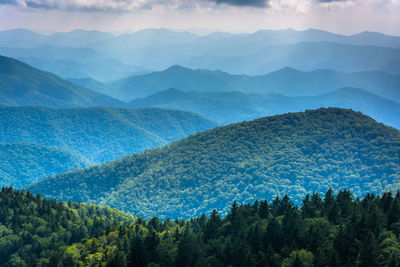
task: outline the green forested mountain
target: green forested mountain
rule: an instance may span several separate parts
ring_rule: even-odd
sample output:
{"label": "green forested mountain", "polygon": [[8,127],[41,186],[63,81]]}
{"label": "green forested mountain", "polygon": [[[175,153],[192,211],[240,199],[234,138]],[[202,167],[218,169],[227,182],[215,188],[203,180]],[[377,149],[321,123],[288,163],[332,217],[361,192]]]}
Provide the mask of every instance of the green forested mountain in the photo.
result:
{"label": "green forested mountain", "polygon": [[70,203],[66,204],[52,200],[46,200],[39,196],[35,196],[28,192],[20,191],[16,191],[11,188],[3,188],[0,192],[0,266],[56,266],[53,261],[59,261],[63,255],[63,266],[74,266],[69,264],[69,257],[73,259],[78,257],[78,255],[70,255],[67,248],[61,255],[59,249],[64,249],[68,246],[83,240],[87,241],[91,237],[100,237],[106,235],[112,230],[114,231],[120,222],[133,222],[132,216],[123,213],[109,208],[103,208],[93,205]]}
{"label": "green forested mountain", "polygon": [[197,132],[214,128],[216,124],[198,115],[189,112],[155,109],[142,109],[138,110],[132,109],[104,108],[100,107],[86,108],[56,109],[40,107],[0,107],[0,143],[32,143],[46,146],[59,147],[81,155],[92,162],[102,162],[112,160],[130,154],[143,151],[147,149],[157,147]]}
{"label": "green forested mountain", "polygon": [[0,188],[4,186],[11,186],[19,188],[37,181],[41,178],[54,175],[75,169],[87,167],[91,165],[89,161],[83,157],[75,153],[63,149],[43,146],[35,144],[17,143],[8,144],[6,143],[0,143]]}
{"label": "green forested mountain", "polygon": [[250,202],[258,198],[271,198],[276,195],[290,194],[297,203],[307,192],[324,192],[331,187],[352,189],[358,197],[368,192],[379,193],[400,188],[400,132],[377,122],[361,113],[335,108],[325,108],[262,118],[249,122],[238,123],[196,134],[161,148],[126,157],[113,162],[72,173],[68,173],[45,179],[29,187],[32,192],[40,193],[49,198],[105,204],[147,218],[157,214],[160,218],[173,217],[190,217],[216,208],[225,214],[229,209],[230,203],[235,199],[239,202]]}
{"label": "green forested mountain", "polygon": [[167,266],[183,267],[190,266],[246,266],[253,267],[260,266],[283,267],[306,266],[330,267],[339,266],[375,266],[379,267],[400,266],[400,193],[393,195],[389,191],[379,196],[368,194],[361,200],[356,198],[347,190],[340,191],[335,195],[330,188],[323,198],[317,193],[304,197],[300,207],[295,206],[288,196],[277,197],[270,201],[264,200],[239,205],[234,201],[225,217],[221,217],[217,210],[213,210],[208,218],[204,213],[199,217],[193,217],[189,220],[161,221],[156,216],[147,221],[140,218],[134,220],[129,216],[117,211],[92,205],[70,203],[56,203],[28,193],[7,188],[0,191],[0,266],[39,266],[43,267],[98,266]]}
{"label": "green forested mountain", "polygon": [[130,101],[135,98],[148,96],[155,93],[163,91],[170,88],[175,88],[182,91],[186,91],[211,92],[215,93],[220,92],[239,91],[247,93],[255,93],[259,94],[272,93],[288,96],[315,96],[331,92],[342,87],[349,87],[362,88],[370,92],[395,101],[400,101],[400,93],[398,89],[400,86],[400,76],[378,71],[368,71],[351,73],[347,73],[324,69],[319,69],[307,72],[289,68],[285,68],[263,75],[256,76],[240,75],[232,75],[228,73],[220,71],[213,71],[200,69],[194,70],[180,66],[173,66],[163,71],[150,73],[143,75],[135,75],[111,82],[103,84],[89,79],[78,79],[70,80],[80,85],[117,98],[126,101]]}
{"label": "green forested mountain", "polygon": [[124,106],[123,103],[111,97],[99,93],[86,88],[81,87],[66,81],[51,73],[42,71],[34,68],[26,64],[11,58],[0,56],[0,103],[9,105],[22,106],[20,105],[62,107],[89,106]]}
{"label": "green forested mountain", "polygon": [[174,89],[166,90],[152,95],[145,98],[139,98],[132,101],[129,106],[136,108],[146,108],[153,107],[184,110],[195,112],[221,124],[225,124],[258,118],[263,116],[281,114],[289,112],[295,112],[324,107],[333,107],[350,108],[361,112],[387,125],[400,129],[400,103],[384,98],[361,89],[345,87],[347,88],[341,88],[329,93],[316,96],[290,97],[277,94],[250,94],[239,92],[186,92]]}

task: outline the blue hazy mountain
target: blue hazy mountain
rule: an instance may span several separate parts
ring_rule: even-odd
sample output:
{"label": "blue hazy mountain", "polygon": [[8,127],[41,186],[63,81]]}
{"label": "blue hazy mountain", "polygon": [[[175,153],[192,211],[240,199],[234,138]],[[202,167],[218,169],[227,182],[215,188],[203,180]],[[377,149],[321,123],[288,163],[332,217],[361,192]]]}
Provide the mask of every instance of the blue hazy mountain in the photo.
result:
{"label": "blue hazy mountain", "polygon": [[395,74],[400,74],[400,50],[392,48],[372,46],[363,46],[325,42],[303,42],[303,43],[267,46],[251,54],[247,52],[241,55],[239,51],[233,51],[235,56],[227,56],[223,57],[214,52],[206,56],[187,58],[182,64],[189,67],[199,67],[213,69],[219,69],[233,73],[260,74],[277,70],[286,67],[309,71],[317,69],[330,69],[345,72],[352,72],[377,70]]}
{"label": "blue hazy mountain", "polygon": [[356,34],[347,36],[316,29],[310,29],[302,31],[298,31],[291,29],[286,29],[282,30],[260,30],[256,32],[248,34],[235,34],[217,33],[208,35],[202,38],[202,42],[206,42],[215,39],[225,41],[220,44],[229,47],[233,47],[234,44],[239,44],[254,48],[259,48],[262,43],[270,45],[283,44],[293,44],[303,42],[330,42],[357,45],[369,45],[385,47],[400,48],[400,37],[387,35],[375,32],[363,32]]}
{"label": "blue hazy mountain", "polygon": [[46,40],[46,36],[42,34],[37,33],[24,29],[12,29],[14,30],[10,30],[0,31],[0,46],[7,47],[25,47],[41,45]]}
{"label": "blue hazy mountain", "polygon": [[95,79],[86,77],[87,78],[73,78],[65,79],[70,82],[81,86],[87,88],[89,88],[93,90],[107,95],[110,94],[109,88],[106,84]]}
{"label": "blue hazy mountain", "polygon": [[59,148],[42,146],[37,144],[19,143],[0,143],[0,187],[11,186],[15,188],[20,188],[31,183],[36,182],[42,178],[73,170],[90,166],[93,164],[80,155],[67,150]]}
{"label": "blue hazy mountain", "polygon": [[58,32],[53,34],[47,35],[41,34],[31,31],[24,29],[16,29],[12,30],[0,31],[0,46],[11,47],[31,47],[43,45],[60,46],[69,46],[86,47],[92,44],[110,39],[114,37],[111,33],[96,31],[80,30],[76,30],[68,32]]}
{"label": "blue hazy mountain", "polygon": [[39,144],[43,146],[63,148],[80,155],[92,162],[103,162],[119,158],[129,154],[140,152],[152,148],[164,145],[170,142],[198,132],[213,128],[217,124],[191,112],[156,109],[129,109],[107,108],[103,107],[56,109],[40,107],[0,107],[0,143],[28,143]]}
{"label": "blue hazy mountain", "polygon": [[16,29],[10,30],[0,31],[0,46],[34,46],[47,44],[48,45],[75,46],[87,46],[93,44],[110,46],[123,48],[124,44],[133,45],[137,47],[153,45],[160,41],[159,45],[166,45],[195,42],[212,44],[212,42],[221,41],[220,46],[234,43],[252,45],[264,43],[271,44],[292,44],[302,42],[319,42],[323,41],[357,45],[368,45],[397,48],[400,48],[400,37],[387,35],[375,32],[363,32],[356,34],[347,36],[316,29],[310,29],[302,31],[297,31],[292,29],[278,30],[260,30],[256,32],[247,34],[236,34],[221,32],[212,33],[205,36],[200,36],[189,32],[164,29],[147,29],[115,36],[109,33],[100,31],[76,30],[68,32],[59,32],[46,35],[24,29]]}
{"label": "blue hazy mountain", "polygon": [[21,105],[40,106],[63,107],[88,106],[124,106],[123,103],[113,98],[74,84],[70,83],[51,73],[39,70],[19,61],[6,57],[0,56],[0,103],[19,106]]}
{"label": "blue hazy mountain", "polygon": [[[350,37],[312,29],[305,31],[284,30],[274,31],[264,30],[249,34],[214,33],[206,36],[200,36],[186,32],[177,32],[165,29],[147,29],[138,32],[116,36],[112,36],[106,33],[87,31],[76,31],[68,33],[58,33],[47,36],[21,30],[0,32],[0,53],[16,58],[29,57],[70,60],[85,62],[112,58],[127,64],[150,70],[161,70],[176,64],[187,66],[192,68],[217,69],[233,73],[259,75],[285,67],[290,67],[307,71],[323,68],[346,72],[369,71],[378,70],[396,74],[400,74],[399,58],[400,38],[371,32],[364,32]],[[22,47],[21,43],[27,44]],[[100,77],[89,77],[98,79]]]}
{"label": "blue hazy mountain", "polygon": [[166,46],[170,45],[190,42],[200,38],[200,36],[192,33],[186,32],[179,32],[161,28],[162,29],[146,29],[142,30],[132,33],[128,33],[117,36],[113,38],[99,43],[95,46],[108,49],[121,49],[123,50],[131,48],[153,47],[156,46]]}
{"label": "blue hazy mountain", "polygon": [[148,74],[132,76],[111,82],[107,83],[106,86],[110,89],[106,93],[114,97],[125,101],[129,101],[139,97],[143,97],[172,87],[189,91],[208,91],[212,92],[237,90],[240,89],[236,87],[216,73],[204,70],[193,70],[176,65],[163,71],[157,72],[153,72]]}
{"label": "blue hazy mountain", "polygon": [[49,60],[50,59],[55,60],[59,60],[63,59],[76,61],[81,62],[93,61],[98,60],[106,59],[107,57],[100,52],[88,47],[76,47],[60,46],[40,45],[42,46],[28,47],[30,48],[8,47],[0,47],[0,54],[8,57],[17,58],[37,58]]}
{"label": "blue hazy mountain", "polygon": [[172,66],[164,71],[132,76],[104,84],[96,82],[89,83],[88,80],[73,80],[74,82],[105,94],[115,97],[124,101],[129,101],[139,97],[144,97],[170,88],[174,88],[184,91],[213,92],[241,91],[248,93],[256,93],[260,94],[271,93],[280,94],[288,96],[313,96],[331,92],[342,87],[351,87],[362,88],[378,95],[400,102],[400,75],[394,75],[376,71],[349,73],[338,72],[330,70],[316,70],[308,72],[301,71],[289,68],[285,68],[261,76],[233,75],[221,71],[195,70],[179,66]]}
{"label": "blue hazy mountain", "polygon": [[130,103],[131,107],[139,108],[152,107],[175,109],[190,111],[200,114],[212,120],[225,124],[258,118],[263,116],[279,114],[290,112],[303,111],[307,109],[315,109],[321,107],[333,107],[350,108],[354,110],[360,111],[387,125],[393,126],[400,129],[400,103],[384,98],[361,89],[345,87],[326,94],[316,96],[300,97],[290,97],[277,94],[248,94],[241,92],[222,92],[218,93],[206,92],[186,92],[174,89],[163,91],[144,98],[135,99]]}
{"label": "blue hazy mountain", "polygon": [[91,77],[92,78],[103,82],[123,78],[131,75],[147,73],[147,71],[139,67],[127,64],[124,63],[116,59],[109,59],[89,60],[84,62],[68,59],[52,59],[40,57],[24,57],[18,59],[36,68],[51,72],[65,79],[73,78],[74,79],[79,79]]}
{"label": "blue hazy mountain", "polygon": [[87,47],[96,43],[105,41],[111,39],[115,37],[114,35],[110,33],[93,30],[89,31],[85,30],[78,29],[80,30],[75,30],[68,32],[60,32],[52,34],[47,37],[46,43],[48,44],[60,46],[66,46]]}

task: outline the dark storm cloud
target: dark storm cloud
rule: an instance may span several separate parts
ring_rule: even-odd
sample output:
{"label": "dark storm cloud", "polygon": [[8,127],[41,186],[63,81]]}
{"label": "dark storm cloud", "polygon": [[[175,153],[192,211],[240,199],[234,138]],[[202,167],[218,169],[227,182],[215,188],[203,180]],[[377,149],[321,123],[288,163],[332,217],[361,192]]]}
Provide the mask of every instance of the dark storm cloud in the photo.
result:
{"label": "dark storm cloud", "polygon": [[339,2],[344,2],[349,0],[316,0],[317,2],[324,3]]}
{"label": "dark storm cloud", "polygon": [[12,5],[20,7],[27,7],[39,9],[55,9],[66,10],[89,11],[102,11],[113,10],[126,11],[138,9],[150,9],[156,6],[162,6],[168,8],[195,7],[197,4],[202,5],[206,4],[225,5],[241,7],[251,7],[264,8],[268,7],[268,0],[146,0],[142,1],[132,0],[108,0],[98,1],[76,0],[73,1],[67,0],[0,0],[0,5]]}
{"label": "dark storm cloud", "polygon": [[216,0],[212,1],[215,2],[217,4],[223,4],[235,6],[240,6],[259,7],[268,7],[268,1],[266,0]]}

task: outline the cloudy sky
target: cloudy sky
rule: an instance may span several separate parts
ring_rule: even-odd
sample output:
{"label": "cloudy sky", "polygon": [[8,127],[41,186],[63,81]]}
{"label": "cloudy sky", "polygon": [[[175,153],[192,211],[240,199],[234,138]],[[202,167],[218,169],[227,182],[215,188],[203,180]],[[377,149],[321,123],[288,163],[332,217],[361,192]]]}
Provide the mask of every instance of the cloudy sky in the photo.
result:
{"label": "cloudy sky", "polygon": [[261,29],[279,29],[292,28],[300,30],[311,28],[316,28],[344,34],[351,34],[363,31],[376,31],[400,36],[400,0],[0,0],[0,30],[16,28],[26,28],[36,30],[44,30],[67,31],[75,29],[93,29],[109,31],[137,30],[145,28],[170,28],[174,29],[203,28],[214,30],[237,32],[251,32]]}

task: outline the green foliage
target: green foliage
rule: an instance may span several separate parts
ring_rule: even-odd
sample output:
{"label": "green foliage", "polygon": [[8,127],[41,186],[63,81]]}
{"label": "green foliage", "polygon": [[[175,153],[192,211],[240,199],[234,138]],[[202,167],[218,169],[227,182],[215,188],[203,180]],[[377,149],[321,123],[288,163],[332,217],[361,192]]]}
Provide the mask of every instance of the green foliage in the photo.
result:
{"label": "green foliage", "polygon": [[87,167],[91,165],[91,163],[80,155],[71,152],[64,149],[47,147],[39,145],[19,143],[20,144],[4,144],[0,143],[0,188],[4,186],[11,186],[19,188],[31,183],[38,181],[39,179],[75,169]]}
{"label": "green foliage", "polygon": [[[239,205],[234,201],[230,211],[225,218],[220,218],[218,212],[214,210],[208,219],[205,215],[188,220],[160,221],[156,216],[147,221],[140,218],[130,221],[114,211],[104,217],[103,224],[93,223],[90,229],[96,229],[81,240],[68,245],[66,240],[64,246],[59,245],[39,255],[34,263],[22,253],[29,239],[19,240],[17,252],[10,255],[8,261],[0,261],[4,266],[15,266],[30,265],[59,267],[66,266],[189,266],[280,266],[284,267],[311,266],[331,267],[338,266],[397,266],[400,261],[400,243],[398,227],[399,221],[390,221],[390,211],[394,205],[400,205],[400,193],[393,195],[389,192],[379,196],[369,194],[361,200],[354,198],[348,190],[340,191],[336,195],[329,189],[328,197],[322,199],[317,192],[303,199],[303,203],[311,202],[305,214],[305,204],[299,208],[292,203],[288,196],[277,198],[269,204],[266,200],[256,201],[252,204]],[[71,203],[82,219],[89,215],[87,207]],[[5,227],[0,228],[0,241],[4,239],[13,242],[11,234],[3,234]],[[346,213],[340,212],[330,219],[331,213],[344,206],[348,207]],[[19,199],[28,193],[14,192],[14,198]],[[113,219],[114,224],[107,224],[110,215],[117,215]],[[24,238],[35,228],[26,228]],[[260,203],[268,207],[268,215],[262,207]],[[23,209],[30,215],[35,209]],[[20,210],[16,204],[12,210]],[[66,206],[52,201],[54,205]],[[98,213],[104,210],[98,207]],[[71,227],[65,231],[71,232]],[[4,200],[0,205],[4,207]],[[62,212],[57,210],[56,215]]]}
{"label": "green foliage", "polygon": [[65,263],[80,258],[82,254],[77,254],[77,248],[71,244],[85,240],[91,237],[100,237],[114,231],[119,224],[133,222],[132,216],[123,213],[109,208],[102,208],[94,205],[56,202],[55,200],[45,200],[40,195],[35,196],[28,192],[22,191],[16,191],[11,188],[3,188],[0,192],[0,266],[53,266],[54,260],[58,260],[62,256]]}
{"label": "green foliage", "polygon": [[146,149],[157,147],[199,131],[203,131],[214,127],[215,123],[195,114],[186,112],[156,109],[123,109],[99,107],[92,108],[55,109],[40,107],[0,107],[0,143],[32,143],[47,146],[63,148],[81,155],[93,162],[105,162],[131,154],[144,151]]}
{"label": "green foliage", "polygon": [[[34,193],[43,193],[44,197],[103,204],[147,218],[157,215],[161,219],[179,217],[187,218],[203,213],[209,213],[215,208],[223,214],[227,214],[234,199],[239,203],[250,202],[262,198],[272,199],[275,195],[289,194],[297,204],[307,193],[318,192],[322,194],[330,187],[351,189],[356,196],[362,196],[369,192],[378,194],[390,190],[394,191],[399,188],[400,166],[400,131],[380,124],[368,117],[354,111],[335,108],[329,108],[262,118],[253,121],[235,124],[196,134],[166,146],[73,173],[69,173],[46,179],[29,187]],[[328,215],[330,219],[347,215],[351,199],[347,198],[340,206],[334,206]],[[322,206],[319,199],[310,199],[303,212],[309,216],[319,216],[310,212],[311,208]],[[391,215],[394,221],[399,217],[394,211]],[[400,212],[400,207],[396,206],[392,209]],[[284,214],[285,210],[278,210],[279,214]],[[291,220],[298,221],[294,214]]]}

